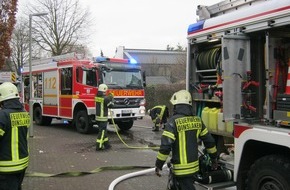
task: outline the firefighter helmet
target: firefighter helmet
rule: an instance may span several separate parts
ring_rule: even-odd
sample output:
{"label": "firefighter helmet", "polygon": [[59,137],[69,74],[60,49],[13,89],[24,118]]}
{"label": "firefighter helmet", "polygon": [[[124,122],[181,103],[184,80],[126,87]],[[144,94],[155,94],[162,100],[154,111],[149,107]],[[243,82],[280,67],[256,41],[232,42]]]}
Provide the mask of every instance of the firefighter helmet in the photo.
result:
{"label": "firefighter helmet", "polygon": [[98,88],[98,90],[102,92],[106,92],[108,90],[108,86],[105,84],[100,84]]}
{"label": "firefighter helmet", "polygon": [[174,93],[171,98],[170,101],[173,105],[180,104],[185,104],[192,105],[192,101],[191,94],[186,90],[181,90],[179,91]]}
{"label": "firefighter helmet", "polygon": [[0,85],[0,102],[11,99],[19,98],[19,95],[17,87],[12,83],[10,82],[4,82],[4,83]]}

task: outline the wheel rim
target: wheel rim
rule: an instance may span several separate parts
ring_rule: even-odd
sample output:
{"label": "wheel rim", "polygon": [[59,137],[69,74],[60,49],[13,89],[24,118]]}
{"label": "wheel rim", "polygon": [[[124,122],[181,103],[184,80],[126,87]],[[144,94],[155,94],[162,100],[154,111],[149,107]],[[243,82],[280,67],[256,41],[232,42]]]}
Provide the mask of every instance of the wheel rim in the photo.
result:
{"label": "wheel rim", "polygon": [[259,185],[260,183],[259,188],[261,190],[283,190],[283,185],[276,179],[269,176],[265,176],[267,177],[264,177],[261,179]]}

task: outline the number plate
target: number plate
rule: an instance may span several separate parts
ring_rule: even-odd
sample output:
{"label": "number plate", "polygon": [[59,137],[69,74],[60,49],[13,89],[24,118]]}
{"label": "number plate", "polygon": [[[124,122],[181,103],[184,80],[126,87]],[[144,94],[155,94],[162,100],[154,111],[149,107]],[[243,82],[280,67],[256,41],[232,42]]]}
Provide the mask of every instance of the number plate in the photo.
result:
{"label": "number plate", "polygon": [[124,114],[132,113],[132,110],[122,110],[121,113]]}

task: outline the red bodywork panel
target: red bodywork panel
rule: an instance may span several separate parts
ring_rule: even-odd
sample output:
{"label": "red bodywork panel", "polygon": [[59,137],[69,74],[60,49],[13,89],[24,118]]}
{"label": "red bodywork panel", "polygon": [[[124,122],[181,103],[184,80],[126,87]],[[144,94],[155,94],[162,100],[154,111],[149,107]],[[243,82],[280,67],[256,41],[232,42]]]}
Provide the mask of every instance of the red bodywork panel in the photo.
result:
{"label": "red bodywork panel", "polygon": [[251,129],[254,127],[246,126],[247,125],[234,124],[234,136],[235,138],[239,138],[239,136],[246,130]]}

